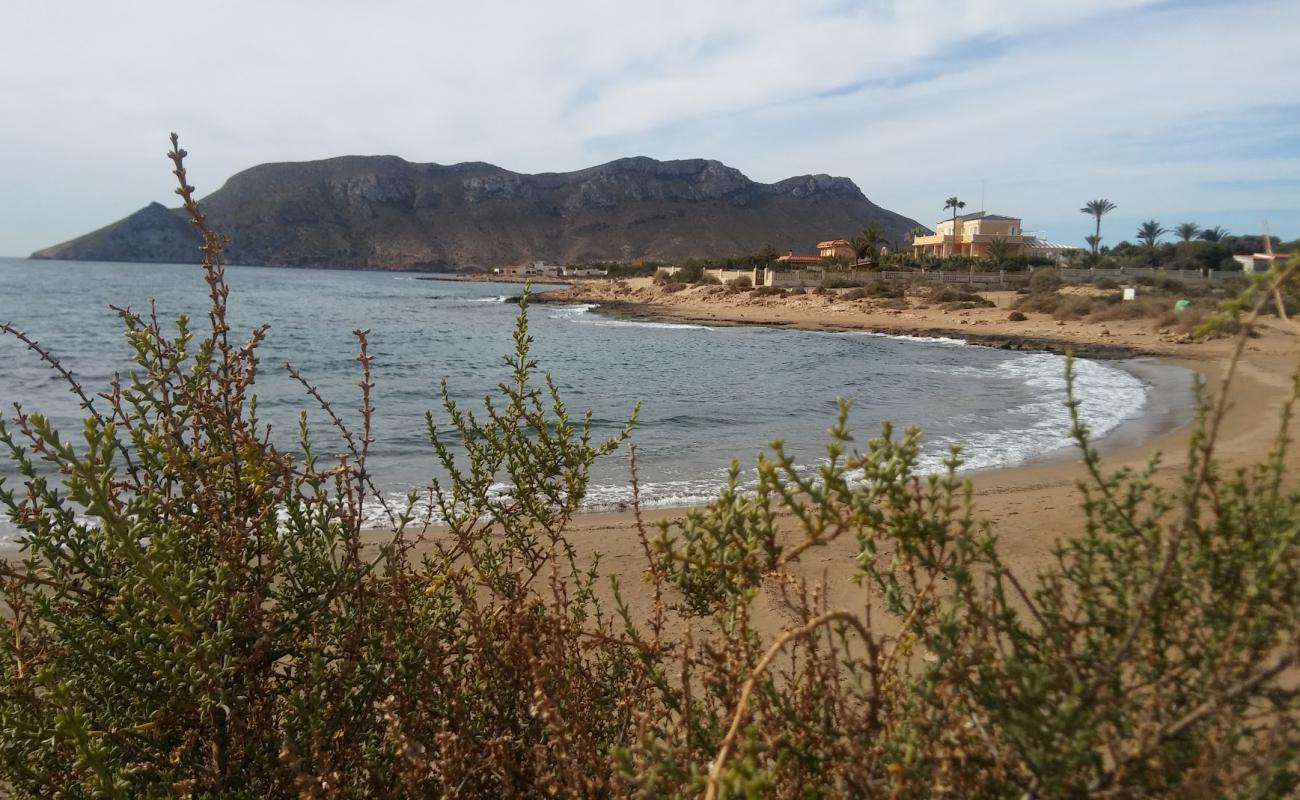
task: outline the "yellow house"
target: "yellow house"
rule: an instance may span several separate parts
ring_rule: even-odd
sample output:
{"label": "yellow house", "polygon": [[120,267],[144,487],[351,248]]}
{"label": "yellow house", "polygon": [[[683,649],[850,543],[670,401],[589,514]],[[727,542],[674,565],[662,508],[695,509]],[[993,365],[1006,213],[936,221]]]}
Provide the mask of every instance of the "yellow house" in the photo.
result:
{"label": "yellow house", "polygon": [[820,257],[825,258],[842,258],[852,261],[856,258],[856,252],[851,241],[844,239],[837,239],[818,243],[818,248]]}
{"label": "yellow house", "polygon": [[991,243],[999,239],[1007,244],[1007,255],[1027,255],[1036,243],[1036,239],[1024,235],[1020,218],[977,212],[956,217],[955,226],[952,217],[935,224],[936,234],[916,237],[913,241],[913,255],[946,256],[958,255],[980,257],[988,257]]}

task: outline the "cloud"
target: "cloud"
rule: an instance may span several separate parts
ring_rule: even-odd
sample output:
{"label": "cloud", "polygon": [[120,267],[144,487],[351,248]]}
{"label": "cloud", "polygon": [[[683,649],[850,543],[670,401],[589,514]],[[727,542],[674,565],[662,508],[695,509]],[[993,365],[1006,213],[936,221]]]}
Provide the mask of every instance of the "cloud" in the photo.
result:
{"label": "cloud", "polygon": [[523,171],[569,170],[626,155],[718,158],[763,181],[811,172],[849,175],[878,203],[930,223],[954,191],[976,205],[982,186],[990,209],[1017,214],[1061,240],[1078,241],[1089,230],[1077,207],[1096,195],[1116,201],[1115,235],[1133,219],[1185,215],[1239,229],[1262,212],[1283,235],[1300,235],[1300,210],[1293,179],[1300,175],[1300,56],[1290,40],[1300,27],[1300,7],[1292,2],[1179,3],[1113,0],[1085,4],[1025,0],[826,2],[710,2],[614,3],[232,2],[185,7],[150,2],[96,3],[84,1],[43,8],[25,4],[5,11],[10,43],[0,105],[10,123],[0,130],[0,253],[21,254],[97,227],[171,193],[163,154],[167,131],[179,130],[192,153],[195,177],[206,192],[238,170],[264,161],[320,158],[347,153],[394,153],[417,161],[485,160]]}

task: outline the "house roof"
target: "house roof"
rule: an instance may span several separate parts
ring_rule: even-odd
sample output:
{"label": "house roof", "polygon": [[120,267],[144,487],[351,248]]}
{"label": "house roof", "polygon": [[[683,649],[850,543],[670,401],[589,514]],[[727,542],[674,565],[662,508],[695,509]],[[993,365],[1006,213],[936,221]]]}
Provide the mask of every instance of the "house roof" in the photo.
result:
{"label": "house roof", "polygon": [[[1021,221],[1021,218],[988,213],[982,211],[963,215],[959,215],[956,219],[960,222],[982,219],[1008,221]],[[942,220],[942,222],[952,222],[951,217]]]}
{"label": "house roof", "polygon": [[823,259],[818,256],[805,256],[785,255],[777,258],[777,261],[788,263],[822,263]]}
{"label": "house roof", "polygon": [[837,239],[835,240],[831,240],[819,242],[817,246],[820,249],[825,249],[843,245],[844,246],[852,246],[852,241],[845,239]]}
{"label": "house roof", "polygon": [[1025,237],[1025,245],[1034,250],[1051,251],[1067,251],[1080,249],[1073,246],[1034,237]]}

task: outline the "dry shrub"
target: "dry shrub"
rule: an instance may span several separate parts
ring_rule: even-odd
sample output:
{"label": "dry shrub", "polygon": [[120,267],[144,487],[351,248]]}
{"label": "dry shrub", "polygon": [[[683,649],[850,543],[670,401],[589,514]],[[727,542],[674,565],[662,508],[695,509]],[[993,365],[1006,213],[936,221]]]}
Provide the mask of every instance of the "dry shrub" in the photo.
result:
{"label": "dry shrub", "polygon": [[1173,302],[1167,299],[1147,296],[1140,296],[1130,301],[1121,300],[1097,307],[1089,316],[1089,321],[1102,322],[1154,318],[1171,311]]}
{"label": "dry shrub", "polygon": [[952,286],[941,286],[931,289],[928,295],[929,302],[937,304],[958,303],[965,303],[972,304],[966,307],[992,307],[996,305],[978,293]]}

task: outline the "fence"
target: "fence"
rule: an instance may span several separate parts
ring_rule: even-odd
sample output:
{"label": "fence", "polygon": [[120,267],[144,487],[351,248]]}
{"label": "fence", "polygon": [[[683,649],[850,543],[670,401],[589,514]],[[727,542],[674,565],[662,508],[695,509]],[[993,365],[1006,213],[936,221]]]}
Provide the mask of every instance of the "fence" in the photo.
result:
{"label": "fence", "polygon": [[[742,278],[748,279],[753,285],[780,288],[812,288],[826,286],[865,285],[878,282],[970,285],[988,288],[1014,289],[1027,286],[1033,273],[1044,270],[1056,273],[1066,283],[1093,283],[1105,277],[1122,285],[1144,277],[1155,280],[1170,279],[1187,285],[1216,286],[1242,276],[1239,272],[1184,270],[1169,270],[1160,268],[1090,269],[1039,267],[1033,270],[1016,272],[952,271],[939,270],[921,271],[825,270],[705,269],[706,274],[724,284]],[[674,268],[660,268],[672,275],[678,270]]]}

